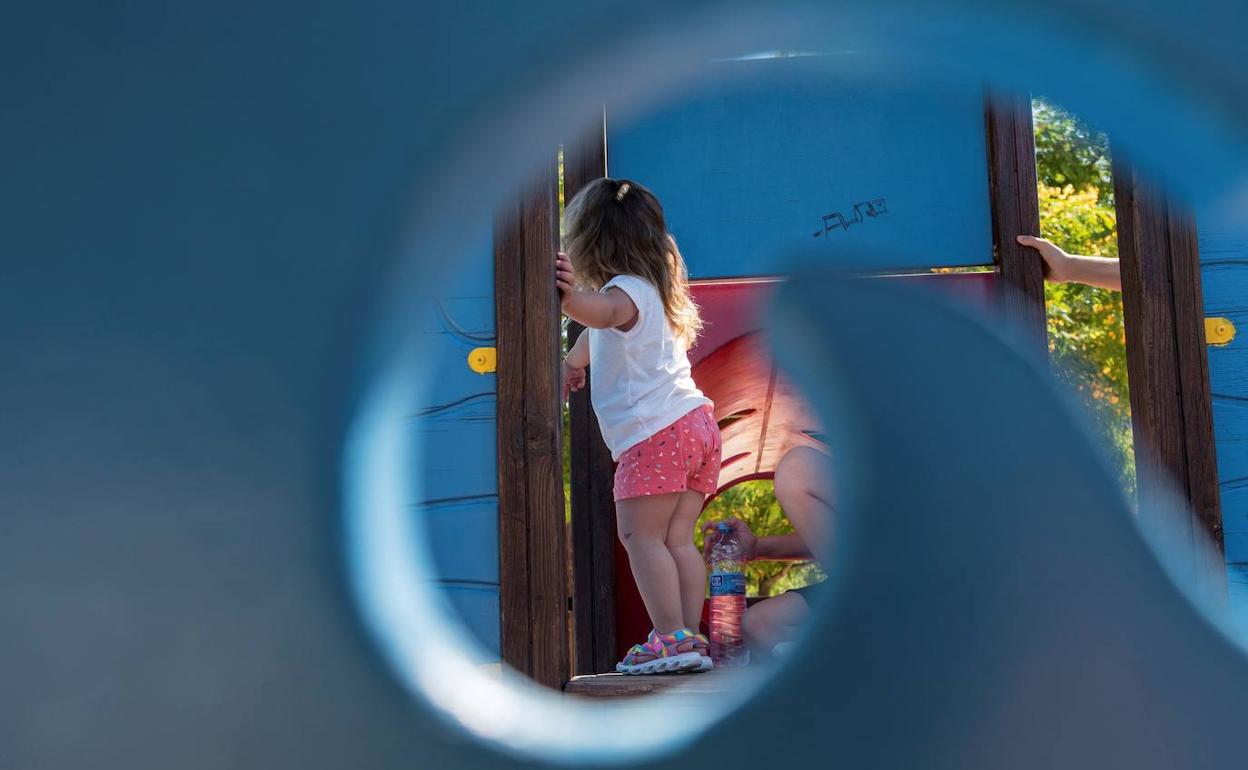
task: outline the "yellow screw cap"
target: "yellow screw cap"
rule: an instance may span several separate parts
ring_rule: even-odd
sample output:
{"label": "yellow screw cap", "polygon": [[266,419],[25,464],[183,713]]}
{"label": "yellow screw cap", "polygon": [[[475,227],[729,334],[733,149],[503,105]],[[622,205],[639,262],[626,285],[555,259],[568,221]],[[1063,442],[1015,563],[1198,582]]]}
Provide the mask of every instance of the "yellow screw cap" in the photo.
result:
{"label": "yellow screw cap", "polygon": [[1230,319],[1223,317],[1208,317],[1204,319],[1206,340],[1209,345],[1225,346],[1235,339],[1236,327]]}
{"label": "yellow screw cap", "polygon": [[497,352],[495,347],[480,347],[474,349],[468,354],[467,361],[469,368],[475,372],[482,374],[491,373],[496,371],[497,361]]}

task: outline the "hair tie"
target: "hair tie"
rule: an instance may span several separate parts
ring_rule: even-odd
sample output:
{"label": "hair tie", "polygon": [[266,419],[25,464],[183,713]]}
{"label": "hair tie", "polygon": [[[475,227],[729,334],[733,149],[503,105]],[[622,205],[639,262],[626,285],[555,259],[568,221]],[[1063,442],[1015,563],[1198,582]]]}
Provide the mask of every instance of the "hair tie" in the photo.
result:
{"label": "hair tie", "polygon": [[624,197],[627,193],[630,190],[631,186],[629,182],[623,182],[618,189],[614,198],[618,201],[622,201]]}

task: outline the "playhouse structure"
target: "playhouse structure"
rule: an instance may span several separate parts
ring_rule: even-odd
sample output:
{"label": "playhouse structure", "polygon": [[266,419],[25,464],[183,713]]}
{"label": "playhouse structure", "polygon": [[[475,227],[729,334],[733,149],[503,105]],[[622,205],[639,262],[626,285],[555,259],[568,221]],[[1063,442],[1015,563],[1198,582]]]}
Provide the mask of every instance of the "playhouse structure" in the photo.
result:
{"label": "playhouse structure", "polygon": [[[605,175],[640,180],[659,196],[686,260],[708,327],[691,354],[695,379],[715,404],[725,443],[721,489],[748,479],[768,478],[787,449],[819,440],[819,427],[769,359],[758,335],[768,292],[794,265],[835,264],[874,274],[870,280],[904,280],[956,298],[991,323],[1010,323],[1038,353],[1046,350],[1040,257],[1016,244],[1015,236],[1040,232],[1030,100],[950,87],[942,92],[877,89],[837,80],[812,56],[721,62],[691,98],[674,99],[639,116],[592,105],[601,120],[590,134],[569,138],[564,146],[563,196],[570,199],[588,180]],[[425,459],[426,497],[415,512],[427,526],[442,575],[440,588],[493,658],[556,688],[573,675],[610,670],[624,648],[649,630],[615,537],[611,460],[598,432],[586,389],[571,399],[571,520],[565,521],[558,380],[560,320],[552,276],[558,241],[559,181],[553,147],[548,162],[514,205],[498,214],[492,233],[493,275],[468,275],[440,303],[428,329],[444,355],[430,404],[415,423],[439,448]],[[1224,551],[1231,599],[1237,599],[1248,556],[1248,462],[1242,450],[1248,389],[1242,342],[1233,341],[1233,328],[1248,311],[1248,293],[1230,291],[1248,275],[1242,239],[1203,229],[1119,162],[1115,181],[1141,515],[1149,516],[1164,479],[1173,479],[1187,498],[1191,532],[1206,533]],[[931,273],[942,267],[982,267],[980,272]],[[1225,346],[1207,349],[1206,325]]]}

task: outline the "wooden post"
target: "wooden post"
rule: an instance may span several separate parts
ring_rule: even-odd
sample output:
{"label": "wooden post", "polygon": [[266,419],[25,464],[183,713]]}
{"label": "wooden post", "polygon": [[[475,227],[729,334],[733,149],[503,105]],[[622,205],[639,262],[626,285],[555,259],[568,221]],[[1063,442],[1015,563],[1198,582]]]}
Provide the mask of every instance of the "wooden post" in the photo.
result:
{"label": "wooden post", "polygon": [[559,390],[560,323],[558,298],[554,282],[554,257],[558,243],[556,166],[553,157],[516,205],[500,212],[495,228],[495,289],[497,328],[498,450],[501,644],[503,661],[548,687],[561,688],[568,678],[568,592],[566,572]]}
{"label": "wooden post", "polygon": [[[1181,537],[1203,531],[1221,552],[1223,547],[1222,524],[1212,420],[1212,401],[1205,344],[1198,250],[1194,221],[1142,181],[1128,164],[1115,156],[1114,175],[1121,276],[1140,516],[1158,516],[1172,483],[1190,506]],[[1224,570],[1220,556],[1216,565],[1208,564],[1221,576]]]}
{"label": "wooden post", "polygon": [[989,95],[986,105],[986,114],[994,253],[1001,279],[999,306],[1002,314],[1047,355],[1047,328],[1045,316],[1043,262],[1036,251],[1018,244],[1017,235],[1039,235],[1040,230],[1034,138],[1030,97]]}
{"label": "wooden post", "polygon": [[[615,562],[615,512],[612,491],[614,464],[602,438],[590,401],[590,390],[588,386],[570,397],[571,442],[570,455],[571,466],[573,589],[575,672],[580,675],[610,671],[616,661]],[[564,146],[564,200],[569,200],[589,182],[606,175],[605,120],[601,119],[588,134]],[[574,342],[584,328],[574,323],[569,326],[569,343]]]}

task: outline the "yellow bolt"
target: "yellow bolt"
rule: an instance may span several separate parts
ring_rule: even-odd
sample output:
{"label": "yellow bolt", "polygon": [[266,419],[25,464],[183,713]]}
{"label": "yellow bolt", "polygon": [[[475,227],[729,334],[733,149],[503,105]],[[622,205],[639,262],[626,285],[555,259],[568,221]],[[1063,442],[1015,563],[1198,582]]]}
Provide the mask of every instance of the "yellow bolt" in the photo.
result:
{"label": "yellow bolt", "polygon": [[1206,317],[1205,322],[1205,330],[1207,345],[1225,346],[1235,339],[1236,327],[1230,319],[1223,317]]}
{"label": "yellow bolt", "polygon": [[467,361],[469,368],[475,372],[482,374],[491,373],[496,371],[497,359],[496,347],[480,347],[474,349],[468,354]]}

